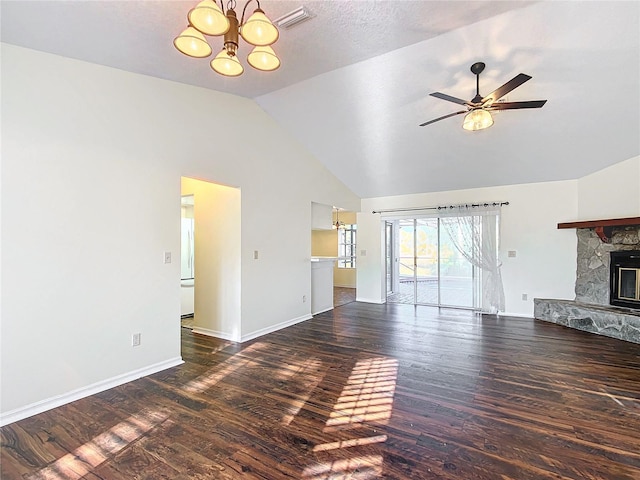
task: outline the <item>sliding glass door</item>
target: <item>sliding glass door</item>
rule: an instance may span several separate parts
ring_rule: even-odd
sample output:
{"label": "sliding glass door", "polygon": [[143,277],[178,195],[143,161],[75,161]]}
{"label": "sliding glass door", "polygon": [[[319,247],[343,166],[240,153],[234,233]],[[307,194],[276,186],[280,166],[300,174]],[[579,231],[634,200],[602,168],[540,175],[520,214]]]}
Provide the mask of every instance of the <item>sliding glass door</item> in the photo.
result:
{"label": "sliding glass door", "polygon": [[[462,231],[456,228],[455,224],[449,224],[445,229],[441,218],[430,218],[411,218],[387,221],[385,226],[386,230],[387,273],[387,301],[394,303],[399,303],[470,308],[478,308],[480,279],[475,268],[469,260],[473,258],[473,251],[461,252],[457,246],[465,242],[454,242],[452,235],[463,235]],[[394,278],[397,278],[396,287],[392,288]],[[393,232],[398,232],[394,237]]]}
{"label": "sliding glass door", "polygon": [[439,291],[438,274],[440,265],[440,261],[438,253],[439,242],[437,237],[439,236],[437,219],[414,219],[415,237],[415,288],[414,303],[421,304],[439,304]]}
{"label": "sliding glass door", "polygon": [[393,263],[396,261],[395,248],[396,243],[394,239],[396,235],[393,222],[385,222],[385,244],[386,248],[385,253],[385,271],[386,295],[392,295],[398,287],[397,273]]}
{"label": "sliding glass door", "polygon": [[479,307],[479,293],[480,276],[476,274],[476,269],[468,259],[473,257],[473,252],[469,250],[462,252],[458,249],[466,242],[455,242],[451,235],[459,236],[465,234],[455,225],[440,229],[441,247],[439,251],[441,266],[439,279],[440,283],[440,304],[468,308],[474,308]]}

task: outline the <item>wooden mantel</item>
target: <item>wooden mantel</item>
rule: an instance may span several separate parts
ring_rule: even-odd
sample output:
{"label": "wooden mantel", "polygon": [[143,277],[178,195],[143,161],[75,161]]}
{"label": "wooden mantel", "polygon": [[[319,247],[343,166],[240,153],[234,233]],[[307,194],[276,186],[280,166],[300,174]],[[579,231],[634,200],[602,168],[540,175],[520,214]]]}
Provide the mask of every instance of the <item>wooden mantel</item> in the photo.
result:
{"label": "wooden mantel", "polygon": [[613,227],[626,226],[631,226],[640,225],[640,217],[628,217],[630,218],[609,219],[560,223],[557,226],[558,229],[569,229],[573,228],[577,229],[582,228],[593,228],[595,232],[602,241],[609,244],[613,229]]}

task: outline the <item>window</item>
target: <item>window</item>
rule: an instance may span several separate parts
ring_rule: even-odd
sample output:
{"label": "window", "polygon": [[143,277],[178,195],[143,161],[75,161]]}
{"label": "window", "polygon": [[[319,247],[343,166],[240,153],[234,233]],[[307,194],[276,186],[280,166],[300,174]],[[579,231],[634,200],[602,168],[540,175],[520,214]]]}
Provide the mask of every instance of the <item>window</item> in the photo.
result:
{"label": "window", "polygon": [[343,228],[338,229],[338,268],[356,268],[356,231],[357,225],[353,224],[345,224]]}

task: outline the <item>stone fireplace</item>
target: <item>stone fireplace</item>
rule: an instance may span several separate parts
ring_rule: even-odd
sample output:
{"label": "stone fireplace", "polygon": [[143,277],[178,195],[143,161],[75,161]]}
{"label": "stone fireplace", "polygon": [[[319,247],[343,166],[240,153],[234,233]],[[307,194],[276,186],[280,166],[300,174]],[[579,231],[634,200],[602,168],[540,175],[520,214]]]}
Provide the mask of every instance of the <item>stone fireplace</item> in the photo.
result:
{"label": "stone fireplace", "polygon": [[[534,314],[535,318],[560,324],[571,327],[640,344],[640,302],[632,303],[626,295],[631,295],[634,280],[633,295],[638,295],[640,267],[640,256],[631,259],[632,263],[638,260],[637,267],[628,266],[629,270],[623,270],[623,284],[617,276],[620,272],[618,259],[640,254],[640,218],[630,220],[634,224],[609,227],[605,230],[591,227],[576,226],[577,238],[577,266],[575,290],[576,300],[534,299]],[[560,225],[583,225],[597,222],[584,222],[579,224],[560,224],[558,228],[569,228]],[[621,292],[623,298],[618,300]]]}
{"label": "stone fireplace", "polygon": [[630,227],[623,227],[619,230],[613,231],[608,243],[603,242],[592,229],[577,229],[577,266],[575,292],[576,296],[576,301],[586,303],[601,305],[610,305],[611,263],[611,253],[640,250],[640,225]]}

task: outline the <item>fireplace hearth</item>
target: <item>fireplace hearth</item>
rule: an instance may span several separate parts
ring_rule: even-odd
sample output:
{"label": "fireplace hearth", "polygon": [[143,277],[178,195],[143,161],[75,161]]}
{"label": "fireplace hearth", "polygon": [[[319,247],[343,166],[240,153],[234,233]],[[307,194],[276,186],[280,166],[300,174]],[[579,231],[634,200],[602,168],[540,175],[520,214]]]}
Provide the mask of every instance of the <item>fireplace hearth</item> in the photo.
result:
{"label": "fireplace hearth", "polygon": [[610,305],[639,309],[640,307],[640,250],[634,250],[630,251],[615,251],[610,253]]}
{"label": "fireplace hearth", "polygon": [[[559,224],[557,228],[576,228],[577,236],[577,265],[575,291],[576,295],[575,300],[551,299],[534,298],[534,314],[535,318],[590,332],[640,344],[640,271],[640,216],[626,219],[580,222],[569,224]],[[599,226],[603,226],[602,231],[597,231]]]}

